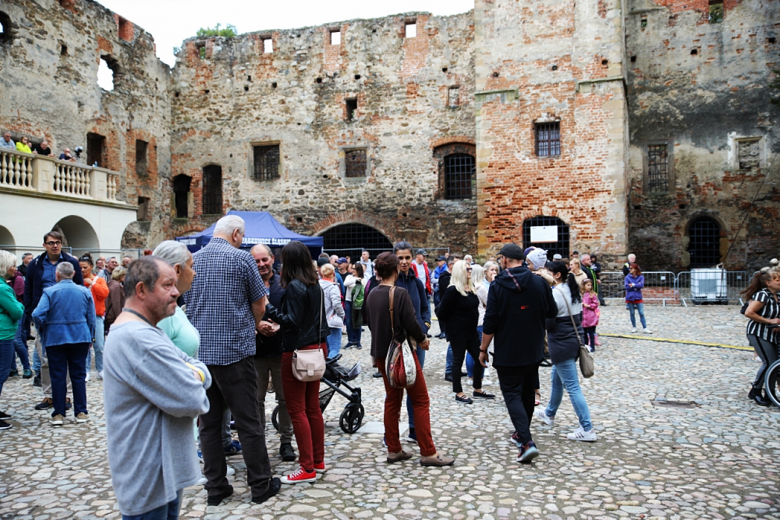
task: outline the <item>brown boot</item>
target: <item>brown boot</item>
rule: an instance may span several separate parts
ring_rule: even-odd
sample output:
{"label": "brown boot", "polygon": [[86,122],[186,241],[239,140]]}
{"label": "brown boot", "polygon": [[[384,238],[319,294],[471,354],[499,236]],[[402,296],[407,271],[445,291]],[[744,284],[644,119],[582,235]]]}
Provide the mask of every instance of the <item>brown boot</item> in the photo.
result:
{"label": "brown boot", "polygon": [[434,466],[438,467],[445,466],[449,466],[453,464],[455,459],[452,457],[443,456],[437,452],[437,453],[432,456],[422,456],[420,461],[422,466]]}
{"label": "brown boot", "polygon": [[402,449],[400,452],[396,453],[389,452],[387,456],[387,463],[393,463],[406,460],[412,458],[413,454]]}

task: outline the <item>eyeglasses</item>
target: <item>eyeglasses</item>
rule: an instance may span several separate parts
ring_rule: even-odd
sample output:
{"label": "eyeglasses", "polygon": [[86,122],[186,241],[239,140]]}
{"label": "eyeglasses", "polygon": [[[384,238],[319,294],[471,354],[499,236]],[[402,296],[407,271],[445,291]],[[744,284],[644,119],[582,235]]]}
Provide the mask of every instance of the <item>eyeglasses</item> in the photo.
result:
{"label": "eyeglasses", "polygon": [[471,268],[466,268],[467,273],[468,272],[472,272],[473,269]]}
{"label": "eyeglasses", "polygon": [[61,246],[62,244],[62,242],[58,241],[48,241],[50,242],[45,242],[45,245],[47,245],[51,247]]}

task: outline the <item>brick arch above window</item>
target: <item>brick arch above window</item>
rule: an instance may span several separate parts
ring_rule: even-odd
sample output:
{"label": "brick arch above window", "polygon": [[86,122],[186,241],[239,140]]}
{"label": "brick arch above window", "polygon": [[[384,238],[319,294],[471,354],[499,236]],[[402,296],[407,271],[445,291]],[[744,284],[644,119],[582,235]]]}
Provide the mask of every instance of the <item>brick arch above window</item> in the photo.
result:
{"label": "brick arch above window", "polygon": [[460,200],[466,200],[475,199],[476,185],[476,147],[473,143],[451,142],[434,148],[433,156],[438,164],[438,180],[437,199]]}

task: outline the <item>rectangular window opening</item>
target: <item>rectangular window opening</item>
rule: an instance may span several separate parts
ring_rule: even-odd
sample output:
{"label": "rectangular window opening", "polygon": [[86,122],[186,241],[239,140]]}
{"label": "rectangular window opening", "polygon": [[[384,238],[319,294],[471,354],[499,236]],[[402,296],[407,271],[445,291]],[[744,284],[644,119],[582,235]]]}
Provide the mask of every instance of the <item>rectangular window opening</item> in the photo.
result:
{"label": "rectangular window opening", "polygon": [[709,0],[709,13],[708,20],[711,24],[723,22],[724,17],[723,0]]}
{"label": "rectangular window opening", "polygon": [[150,198],[138,196],[137,221],[151,221],[151,209]]}
{"label": "rectangular window opening", "polygon": [[669,189],[669,153],[668,144],[656,144],[652,145],[648,145],[647,154],[648,152],[648,189],[650,193],[666,193]]}
{"label": "rectangular window opening", "polygon": [[356,98],[351,99],[346,99],[346,120],[351,121],[355,119],[357,115],[358,102]]}
{"label": "rectangular window opening", "polygon": [[561,155],[560,126],[560,122],[553,122],[551,123],[539,123],[535,124],[536,154],[539,157],[553,157]]}
{"label": "rectangular window opening", "polygon": [[255,180],[267,180],[278,179],[280,176],[280,147],[277,143],[272,145],[259,145],[253,146],[253,155],[254,159],[253,176]]}
{"label": "rectangular window opening", "polygon": [[139,176],[143,176],[147,175],[148,171],[148,142],[141,140],[136,140],[136,174]]}
{"label": "rectangular window opening", "polygon": [[273,53],[273,40],[270,38],[265,38],[262,40],[263,44],[263,53]]}
{"label": "rectangular window opening", "polygon": [[333,45],[340,45],[341,43],[341,31],[339,30],[334,30],[330,31],[330,44]]}
{"label": "rectangular window opening", "polygon": [[455,86],[456,87],[450,87],[448,91],[448,106],[453,108],[459,106],[459,87]]}
{"label": "rectangular window opening", "polygon": [[99,134],[93,133],[87,133],[87,165],[92,166],[105,167],[104,159],[105,145],[105,137]]}
{"label": "rectangular window opening", "polygon": [[367,167],[367,154],[365,149],[359,149],[357,150],[350,150],[345,153],[345,175],[347,178],[366,177]]}
{"label": "rectangular window opening", "polygon": [[202,43],[196,43],[195,46],[197,52],[200,59],[205,59],[206,57],[206,49],[205,42],[200,42]]}
{"label": "rectangular window opening", "polygon": [[406,22],[405,25],[405,37],[408,38],[413,38],[417,36],[417,26],[416,21],[411,21],[413,22]]}

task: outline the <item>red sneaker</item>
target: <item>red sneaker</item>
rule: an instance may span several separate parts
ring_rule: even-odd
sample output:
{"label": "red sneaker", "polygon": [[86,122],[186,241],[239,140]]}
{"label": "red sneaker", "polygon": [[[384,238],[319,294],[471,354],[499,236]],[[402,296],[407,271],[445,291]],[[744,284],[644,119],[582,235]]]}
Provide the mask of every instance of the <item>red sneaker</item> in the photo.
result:
{"label": "red sneaker", "polygon": [[317,471],[307,472],[301,467],[296,471],[289,475],[281,477],[280,481],[283,484],[293,484],[311,482],[315,482],[317,478]]}
{"label": "red sneaker", "polygon": [[314,465],[314,469],[316,473],[323,473],[327,471],[324,461],[319,463],[315,462]]}

